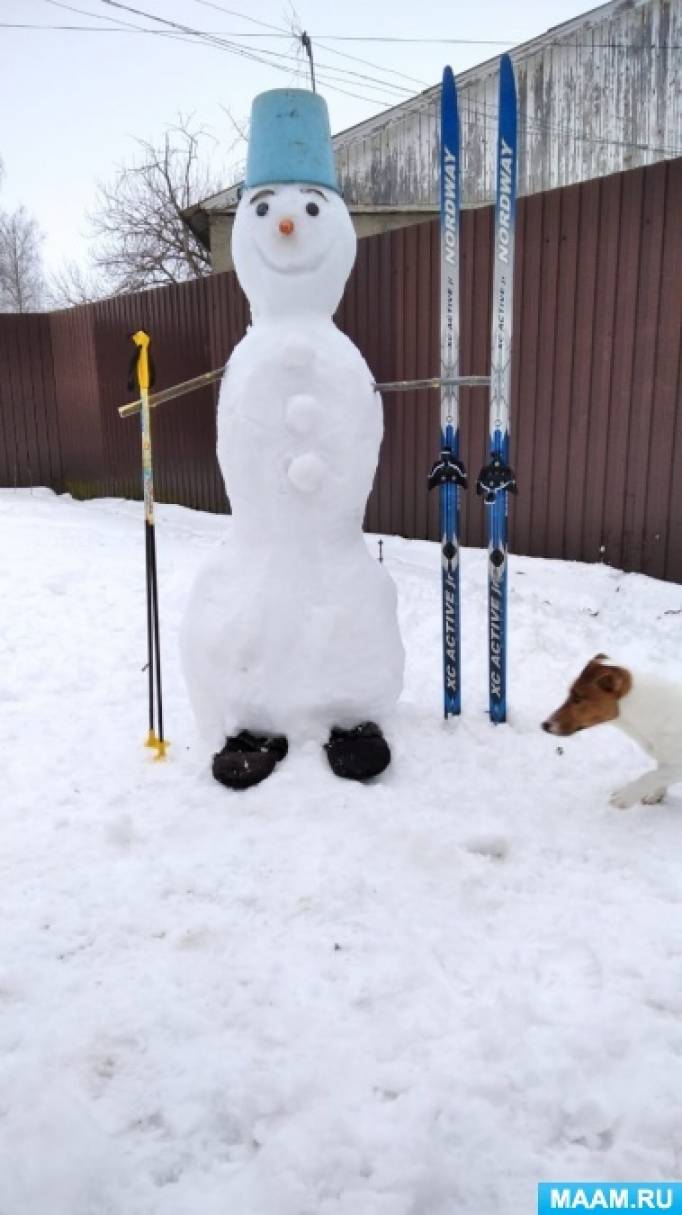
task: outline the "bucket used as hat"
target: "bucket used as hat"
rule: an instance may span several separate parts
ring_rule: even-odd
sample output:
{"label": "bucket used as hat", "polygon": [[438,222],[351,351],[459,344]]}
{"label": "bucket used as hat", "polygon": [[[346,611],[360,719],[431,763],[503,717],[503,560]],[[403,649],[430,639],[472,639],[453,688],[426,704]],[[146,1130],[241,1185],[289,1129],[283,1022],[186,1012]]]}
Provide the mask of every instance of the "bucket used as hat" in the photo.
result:
{"label": "bucket used as hat", "polygon": [[275,89],[260,94],[253,100],[245,184],[247,188],[268,184],[303,182],[324,187],[340,192],[336,172],[327,105],[321,95],[300,89]]}

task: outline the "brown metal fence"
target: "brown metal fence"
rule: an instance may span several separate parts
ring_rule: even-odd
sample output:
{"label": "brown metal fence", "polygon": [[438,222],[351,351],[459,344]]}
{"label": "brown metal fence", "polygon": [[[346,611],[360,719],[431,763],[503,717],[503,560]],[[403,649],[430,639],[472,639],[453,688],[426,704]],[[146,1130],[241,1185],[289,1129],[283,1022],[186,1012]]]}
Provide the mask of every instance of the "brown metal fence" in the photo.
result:
{"label": "brown metal fence", "polygon": [[[682,582],[682,382],[680,362],[682,319],[682,158],[521,200],[517,239],[513,375],[513,458],[521,490],[511,509],[511,546],[518,552],[609,563]],[[47,316],[0,317],[0,484],[45,484],[83,496],[140,496],[139,429],[135,420],[120,421],[115,408],[124,400],[131,331],[142,325],[152,333],[159,389],[222,364],[245,331],[249,308],[233,274],[222,274],[180,286],[157,289]],[[438,227],[432,222],[364,239],[336,321],[362,351],[378,381],[417,378],[438,373]],[[386,429],[378,474],[367,510],[367,527],[378,532],[437,539],[437,501],[426,491],[426,476],[437,448],[439,409],[436,392],[385,396]],[[155,482],[159,499],[215,511],[226,509],[226,498],[215,457],[215,387],[161,406],[154,414]],[[490,343],[492,209],[464,212],[461,267],[461,371],[474,374],[487,372]],[[473,481],[486,456],[487,392],[469,388],[461,393],[463,453]],[[484,509],[472,490],[463,496],[463,538],[467,544],[484,544]]]}
{"label": "brown metal fence", "polygon": [[47,315],[0,316],[0,485],[18,487],[42,484],[51,486],[62,482],[62,457],[49,322]]}

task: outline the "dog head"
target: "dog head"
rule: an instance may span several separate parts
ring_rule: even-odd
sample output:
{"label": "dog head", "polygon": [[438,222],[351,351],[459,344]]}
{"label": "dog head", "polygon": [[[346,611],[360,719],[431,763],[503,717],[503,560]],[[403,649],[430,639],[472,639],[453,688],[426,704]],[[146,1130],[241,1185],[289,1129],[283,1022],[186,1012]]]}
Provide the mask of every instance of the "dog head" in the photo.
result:
{"label": "dog head", "polygon": [[581,730],[616,719],[619,714],[619,702],[631,689],[632,677],[626,669],[609,663],[606,654],[597,654],[586,666],[572,685],[567,699],[541,726],[548,733],[563,736],[570,735]]}

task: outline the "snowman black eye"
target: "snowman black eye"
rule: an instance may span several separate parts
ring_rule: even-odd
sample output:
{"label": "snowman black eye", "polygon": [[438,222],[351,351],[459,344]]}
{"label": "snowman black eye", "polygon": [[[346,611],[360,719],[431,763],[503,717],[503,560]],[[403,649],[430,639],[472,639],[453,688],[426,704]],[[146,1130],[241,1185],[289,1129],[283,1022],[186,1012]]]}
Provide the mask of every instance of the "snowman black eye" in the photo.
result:
{"label": "snowman black eye", "polygon": [[256,214],[261,217],[266,215],[269,210],[269,206],[267,202],[263,201],[257,205],[256,210]]}
{"label": "snowman black eye", "polygon": [[319,213],[319,207],[316,203],[311,201],[306,206],[306,210],[309,215],[313,216],[317,216]]}

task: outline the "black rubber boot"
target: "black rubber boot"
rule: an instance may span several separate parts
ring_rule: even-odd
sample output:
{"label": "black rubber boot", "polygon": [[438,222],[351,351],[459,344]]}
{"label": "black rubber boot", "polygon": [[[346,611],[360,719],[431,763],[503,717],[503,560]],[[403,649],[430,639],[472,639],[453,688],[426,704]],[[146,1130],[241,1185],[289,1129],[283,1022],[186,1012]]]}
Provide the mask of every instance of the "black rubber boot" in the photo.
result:
{"label": "black rubber boot", "polygon": [[372,722],[365,722],[347,731],[338,727],[332,728],[329,740],[324,746],[331,769],[339,777],[359,781],[369,780],[384,771],[390,762],[391,756],[390,750],[379,726]]}
{"label": "black rubber boot", "polygon": [[212,765],[213,776],[217,781],[231,789],[244,789],[261,782],[271,774],[277,763],[287,755],[288,743],[286,737],[278,735],[272,736],[254,734],[244,729],[238,735],[227,739],[221,751],[214,755]]}

